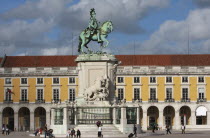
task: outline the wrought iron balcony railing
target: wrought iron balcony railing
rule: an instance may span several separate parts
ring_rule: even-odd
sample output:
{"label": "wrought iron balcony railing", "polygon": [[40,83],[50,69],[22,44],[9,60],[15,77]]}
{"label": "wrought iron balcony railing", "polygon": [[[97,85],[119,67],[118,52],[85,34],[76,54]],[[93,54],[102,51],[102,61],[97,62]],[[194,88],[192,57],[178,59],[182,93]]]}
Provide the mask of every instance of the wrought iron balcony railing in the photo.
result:
{"label": "wrought iron balcony railing", "polygon": [[29,100],[22,99],[18,101],[20,102],[18,103],[29,103]]}
{"label": "wrought iron balcony railing", "polygon": [[181,102],[190,102],[190,98],[181,98]]}
{"label": "wrought iron balcony railing", "polygon": [[143,100],[139,98],[135,99],[136,98],[132,99],[133,104],[135,102],[141,103],[142,101]]}
{"label": "wrought iron balcony railing", "polygon": [[200,99],[202,98],[198,98],[197,101],[198,102],[207,102],[207,99],[206,98]]}
{"label": "wrought iron balcony railing", "polygon": [[8,103],[13,103],[13,100],[7,99],[3,101],[5,102],[4,103],[10,104]]}
{"label": "wrought iron balcony railing", "polygon": [[51,103],[61,103],[61,99],[53,99],[52,98]]}
{"label": "wrought iron balcony railing", "polygon": [[40,103],[45,103],[45,100],[43,99],[36,99],[35,103],[39,104]]}
{"label": "wrought iron balcony railing", "polygon": [[165,102],[174,102],[176,101],[172,98],[167,98],[166,97]]}
{"label": "wrought iron balcony railing", "polygon": [[152,98],[148,99],[148,102],[158,102],[158,99],[156,98]]}

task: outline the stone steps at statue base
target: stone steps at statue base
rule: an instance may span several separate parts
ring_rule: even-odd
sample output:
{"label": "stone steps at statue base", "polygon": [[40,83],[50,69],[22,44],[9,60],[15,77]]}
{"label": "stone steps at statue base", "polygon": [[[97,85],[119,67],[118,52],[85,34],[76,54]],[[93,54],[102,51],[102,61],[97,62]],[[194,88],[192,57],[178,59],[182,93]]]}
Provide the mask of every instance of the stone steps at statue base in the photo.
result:
{"label": "stone steps at statue base", "polygon": [[[81,137],[89,137],[93,138],[98,137],[98,127],[95,125],[78,125],[74,128],[76,132],[78,128],[81,132]],[[127,134],[124,134],[117,129],[114,125],[103,125],[102,127],[102,131],[103,137],[127,137]],[[57,134],[56,137],[59,137]],[[64,136],[63,134],[62,138]]]}
{"label": "stone steps at statue base", "polygon": [[[81,132],[81,137],[90,138],[94,138],[98,137],[98,128],[95,124],[93,125],[78,125],[74,128],[76,132],[77,130],[78,128]],[[103,125],[102,127],[102,131],[103,137],[116,137],[121,138],[128,137],[128,134],[124,134],[118,130],[115,126],[110,124],[111,125]],[[55,134],[55,137],[66,137],[66,134]],[[44,135],[39,136],[42,137],[44,137]],[[31,134],[30,136],[35,136]]]}

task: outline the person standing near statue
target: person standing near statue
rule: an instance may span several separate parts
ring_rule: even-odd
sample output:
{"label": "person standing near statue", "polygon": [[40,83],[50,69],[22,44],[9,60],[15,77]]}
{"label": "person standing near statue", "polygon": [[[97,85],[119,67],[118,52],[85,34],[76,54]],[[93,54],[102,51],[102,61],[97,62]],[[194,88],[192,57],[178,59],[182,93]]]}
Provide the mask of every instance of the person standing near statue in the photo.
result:
{"label": "person standing near statue", "polygon": [[91,15],[88,28],[90,32],[90,36],[94,34],[95,32],[97,35],[98,42],[101,42],[100,36],[100,32],[98,28],[99,28],[99,24],[96,18],[96,13],[94,8],[93,7],[90,11],[90,17]]}

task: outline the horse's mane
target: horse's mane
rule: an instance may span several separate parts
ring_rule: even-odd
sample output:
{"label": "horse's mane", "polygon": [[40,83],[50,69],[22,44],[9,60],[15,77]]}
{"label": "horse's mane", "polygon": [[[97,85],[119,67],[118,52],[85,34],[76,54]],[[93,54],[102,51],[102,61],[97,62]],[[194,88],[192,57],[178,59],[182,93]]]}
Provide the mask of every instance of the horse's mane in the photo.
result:
{"label": "horse's mane", "polygon": [[100,26],[102,27],[105,23],[109,22],[113,23],[110,21],[107,21],[103,22],[104,23]]}

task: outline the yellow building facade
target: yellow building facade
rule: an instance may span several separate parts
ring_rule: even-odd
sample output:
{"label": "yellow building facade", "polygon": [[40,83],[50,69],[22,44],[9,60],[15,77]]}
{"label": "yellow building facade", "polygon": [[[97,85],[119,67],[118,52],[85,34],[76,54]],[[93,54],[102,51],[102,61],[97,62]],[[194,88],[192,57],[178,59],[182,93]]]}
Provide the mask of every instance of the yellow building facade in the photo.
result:
{"label": "yellow building facade", "polygon": [[[210,100],[210,70],[208,61],[199,62],[195,61],[187,62],[188,55],[182,58],[182,62],[177,62],[179,56],[172,57],[176,62],[172,62],[171,55],[154,57],[148,55],[146,61],[144,56],[138,56],[132,64],[126,60],[132,57],[128,56],[115,56],[122,63],[117,66],[115,72],[114,89],[112,93],[114,93],[114,102],[110,102],[113,114],[111,124],[118,124],[117,120],[123,122],[121,112],[117,113],[118,108],[123,108],[126,104],[127,118],[126,125],[133,124],[139,124],[143,130],[150,129],[151,125],[155,125],[160,129],[164,129],[166,125],[170,125],[174,129],[180,129],[181,125],[185,125],[187,129],[210,129],[210,108],[209,104]],[[43,63],[38,63],[37,57],[7,57],[1,58],[0,77],[0,124],[8,124],[11,130],[33,130],[37,128],[42,127],[46,124],[51,125],[54,114],[52,112],[57,106],[68,105],[73,108],[77,100],[80,84],[78,72],[79,68],[74,60],[76,56],[62,56],[42,57]],[[75,125],[80,122],[75,120],[73,112],[69,117],[69,122]],[[170,59],[171,63],[158,63],[161,58],[165,60]],[[210,55],[199,55],[199,58],[203,60]],[[136,115],[128,114],[130,110],[134,112],[133,107],[135,107]],[[31,63],[26,60],[31,58],[37,63]],[[67,63],[61,63],[66,59],[71,61]],[[151,58],[152,60],[147,60]]]}

